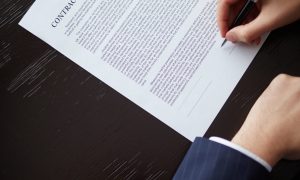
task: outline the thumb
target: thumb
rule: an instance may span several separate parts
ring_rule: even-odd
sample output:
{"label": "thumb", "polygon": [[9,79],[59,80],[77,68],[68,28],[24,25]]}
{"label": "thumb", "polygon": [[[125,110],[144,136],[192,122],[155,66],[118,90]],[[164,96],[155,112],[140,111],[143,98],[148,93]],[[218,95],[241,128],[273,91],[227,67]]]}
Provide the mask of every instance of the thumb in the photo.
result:
{"label": "thumb", "polygon": [[271,29],[269,25],[271,23],[266,22],[261,14],[259,16],[252,21],[247,24],[238,26],[232,29],[228,32],[226,34],[226,39],[233,42],[243,42],[249,44],[250,44],[254,41],[260,38],[260,36],[266,32],[270,31]]}

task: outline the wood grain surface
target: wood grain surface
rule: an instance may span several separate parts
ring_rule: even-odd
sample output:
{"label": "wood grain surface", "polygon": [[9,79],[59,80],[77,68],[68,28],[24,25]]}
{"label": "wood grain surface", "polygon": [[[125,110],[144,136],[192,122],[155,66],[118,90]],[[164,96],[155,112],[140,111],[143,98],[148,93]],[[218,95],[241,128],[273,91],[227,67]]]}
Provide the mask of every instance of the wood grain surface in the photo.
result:
{"label": "wood grain surface", "polygon": [[[20,27],[18,23],[34,1],[30,0],[0,0],[0,7],[0,141],[0,179],[6,180],[25,179],[85,179],[144,179],[151,180],[171,178],[190,145],[189,141],[100,81],[39,39]],[[273,32],[220,112],[205,136],[217,135],[229,139],[234,135],[241,125],[254,102],[275,76],[280,73],[300,76],[300,21]],[[299,176],[300,166],[299,161],[290,162],[283,161],[274,168],[271,179],[295,179]]]}

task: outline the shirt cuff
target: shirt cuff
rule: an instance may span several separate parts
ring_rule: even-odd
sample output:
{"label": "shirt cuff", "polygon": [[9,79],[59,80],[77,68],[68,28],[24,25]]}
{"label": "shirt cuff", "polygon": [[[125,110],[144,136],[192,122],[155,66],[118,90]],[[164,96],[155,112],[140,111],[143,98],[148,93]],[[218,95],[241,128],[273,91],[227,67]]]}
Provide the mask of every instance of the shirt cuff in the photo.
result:
{"label": "shirt cuff", "polygon": [[216,137],[210,137],[209,140],[219,143],[236,150],[240,152],[245,155],[254,160],[263,166],[270,172],[271,172],[272,168],[267,162],[255,154],[244,148],[240,146],[229,141],[222,138]]}

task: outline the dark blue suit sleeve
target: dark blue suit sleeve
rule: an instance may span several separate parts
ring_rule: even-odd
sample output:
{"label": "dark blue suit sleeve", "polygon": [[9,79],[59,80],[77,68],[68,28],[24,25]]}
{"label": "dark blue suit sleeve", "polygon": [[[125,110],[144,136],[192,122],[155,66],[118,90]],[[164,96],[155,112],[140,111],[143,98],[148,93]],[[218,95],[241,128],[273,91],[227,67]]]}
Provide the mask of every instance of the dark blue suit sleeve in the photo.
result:
{"label": "dark blue suit sleeve", "polygon": [[187,153],[179,167],[173,179],[176,180],[242,180],[264,180],[269,179],[269,172],[260,164],[254,160],[236,150],[221,144],[202,138],[196,138]]}

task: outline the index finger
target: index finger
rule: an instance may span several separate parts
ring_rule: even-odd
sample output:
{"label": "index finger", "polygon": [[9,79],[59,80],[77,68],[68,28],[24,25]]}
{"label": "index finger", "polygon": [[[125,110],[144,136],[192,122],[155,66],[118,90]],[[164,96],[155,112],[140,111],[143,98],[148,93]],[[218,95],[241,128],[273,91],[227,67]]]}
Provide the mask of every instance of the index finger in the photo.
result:
{"label": "index finger", "polygon": [[218,1],[217,12],[217,23],[219,27],[220,31],[222,37],[225,37],[226,34],[229,29],[229,23],[231,19],[230,20],[231,15],[230,17],[232,6],[238,2],[240,1],[238,0],[220,0]]}

